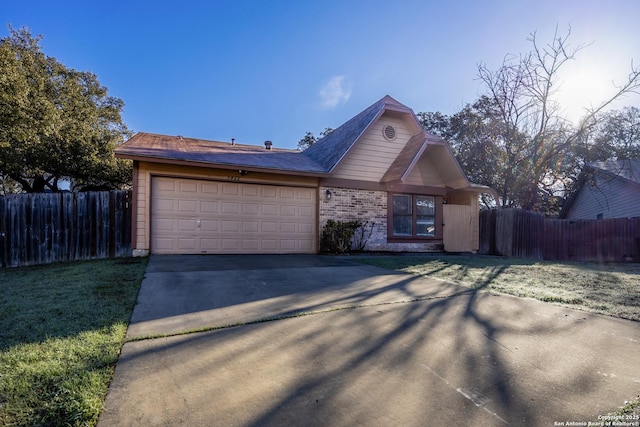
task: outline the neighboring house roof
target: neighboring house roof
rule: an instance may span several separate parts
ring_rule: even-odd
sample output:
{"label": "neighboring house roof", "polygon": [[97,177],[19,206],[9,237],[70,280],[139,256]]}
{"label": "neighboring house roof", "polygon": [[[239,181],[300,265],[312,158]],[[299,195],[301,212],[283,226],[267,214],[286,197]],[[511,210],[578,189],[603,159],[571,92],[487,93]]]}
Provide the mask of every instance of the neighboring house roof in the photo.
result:
{"label": "neighboring house roof", "polygon": [[640,160],[610,160],[608,161],[594,162],[587,165],[587,167],[595,171],[600,171],[606,173],[611,176],[618,177],[635,183],[640,184]]}
{"label": "neighboring house roof", "polygon": [[275,171],[316,175],[322,175],[326,173],[324,168],[313,160],[304,156],[297,150],[280,149],[273,147],[268,150],[263,146],[236,144],[232,143],[146,133],[138,133],[124,144],[117,148],[116,152],[119,156],[136,160],[152,160],[167,161],[173,163],[177,161],[221,166],[229,168],[255,168],[261,170],[271,170]]}
{"label": "neighboring house roof", "polygon": [[574,190],[567,200],[560,213],[560,218],[566,218],[573,207],[577,198],[585,184],[590,185],[595,185],[591,177],[597,175],[610,180],[620,180],[624,182],[633,184],[633,186],[640,185],[640,160],[610,160],[594,162],[585,165],[576,182]]}

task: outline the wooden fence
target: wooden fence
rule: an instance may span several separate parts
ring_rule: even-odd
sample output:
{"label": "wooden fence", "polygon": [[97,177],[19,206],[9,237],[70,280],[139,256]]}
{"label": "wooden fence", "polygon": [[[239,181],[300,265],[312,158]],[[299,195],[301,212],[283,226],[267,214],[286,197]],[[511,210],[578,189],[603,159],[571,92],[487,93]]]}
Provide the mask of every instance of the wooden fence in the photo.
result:
{"label": "wooden fence", "polygon": [[3,267],[42,264],[57,262],[127,256],[131,256],[131,193],[127,190],[106,192],[23,194],[0,197],[0,262]]}
{"label": "wooden fence", "polygon": [[640,263],[640,218],[629,218],[594,220],[571,220],[547,219],[541,214],[513,209],[482,211],[480,215],[480,253],[536,259],[611,262],[635,261]]}

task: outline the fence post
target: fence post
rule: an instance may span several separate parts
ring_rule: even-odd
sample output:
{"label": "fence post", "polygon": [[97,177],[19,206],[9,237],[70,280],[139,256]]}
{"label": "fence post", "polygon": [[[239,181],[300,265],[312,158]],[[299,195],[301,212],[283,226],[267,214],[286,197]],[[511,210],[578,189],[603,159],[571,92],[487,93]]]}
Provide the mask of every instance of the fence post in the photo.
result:
{"label": "fence post", "polygon": [[5,195],[0,198],[0,264],[3,268],[6,267],[6,250],[5,243],[6,239],[5,238],[7,230],[5,223],[6,221],[5,216],[6,218],[5,204],[6,206],[5,199]]}

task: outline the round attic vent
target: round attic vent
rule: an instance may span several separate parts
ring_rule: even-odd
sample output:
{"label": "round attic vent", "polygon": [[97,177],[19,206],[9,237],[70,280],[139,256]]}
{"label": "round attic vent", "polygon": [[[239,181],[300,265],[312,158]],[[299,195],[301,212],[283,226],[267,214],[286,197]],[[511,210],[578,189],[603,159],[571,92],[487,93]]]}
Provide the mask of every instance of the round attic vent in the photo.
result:
{"label": "round attic vent", "polygon": [[385,138],[386,139],[391,141],[396,139],[396,131],[394,127],[390,125],[386,125],[383,129],[383,134]]}

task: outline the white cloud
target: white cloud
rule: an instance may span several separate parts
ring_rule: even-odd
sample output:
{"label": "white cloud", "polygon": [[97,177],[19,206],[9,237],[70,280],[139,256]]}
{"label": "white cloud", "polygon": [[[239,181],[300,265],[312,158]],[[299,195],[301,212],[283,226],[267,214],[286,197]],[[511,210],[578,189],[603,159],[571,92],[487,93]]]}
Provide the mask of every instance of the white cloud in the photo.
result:
{"label": "white cloud", "polygon": [[320,90],[319,94],[322,106],[326,108],[333,108],[340,104],[347,102],[351,94],[351,86],[344,76],[332,76]]}

